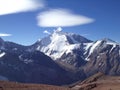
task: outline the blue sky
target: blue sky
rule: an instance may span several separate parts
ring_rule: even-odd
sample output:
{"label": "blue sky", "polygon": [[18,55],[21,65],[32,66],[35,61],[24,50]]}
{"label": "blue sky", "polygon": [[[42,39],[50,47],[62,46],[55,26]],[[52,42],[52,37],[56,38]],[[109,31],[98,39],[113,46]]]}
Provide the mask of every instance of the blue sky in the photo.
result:
{"label": "blue sky", "polygon": [[[119,35],[120,37],[120,1],[118,0],[41,0],[43,1],[39,0],[37,1],[40,2],[41,6],[38,7],[37,4],[33,5],[33,4],[30,5],[35,7],[31,7],[27,6],[28,7],[27,9],[25,5],[26,10],[23,8],[15,12],[12,12],[16,10],[11,9],[11,11],[2,12],[1,5],[0,8],[0,33],[3,34],[11,34],[11,37],[10,35],[2,37],[5,40],[12,41],[21,44],[25,45],[29,45],[34,43],[40,38],[42,38],[48,34],[42,33],[46,30],[50,32],[51,32],[59,26],[63,27],[63,31],[68,32],[76,33],[84,36],[89,39],[94,40],[96,40],[104,38],[110,38],[116,41],[120,42]],[[79,23],[76,24],[72,23],[68,23],[68,25],[64,24],[66,23],[66,21],[63,23],[62,24],[58,22],[58,25],[54,24],[47,26],[47,25],[52,22],[48,19],[53,18],[48,16],[52,13],[54,12],[57,16],[56,11],[58,14],[62,12],[61,11],[67,12],[68,13],[64,15],[67,15],[71,13],[72,15],[71,17],[76,15],[79,16],[85,16],[85,21],[87,17],[87,21],[89,22],[81,24],[82,23],[77,20],[73,20]],[[49,18],[45,21],[47,22],[46,24],[44,21],[46,17]],[[3,7],[8,7],[5,3]],[[46,13],[48,15],[45,17]],[[38,16],[40,16],[40,17],[38,20]],[[2,0],[0,1],[4,1],[6,0]],[[22,0],[23,2],[26,0]],[[25,1],[29,1],[31,0],[27,0]],[[40,24],[37,23],[41,22],[40,23]],[[43,17],[42,19],[40,18]],[[34,1],[36,0],[32,0]],[[43,22],[42,20],[43,18]]]}

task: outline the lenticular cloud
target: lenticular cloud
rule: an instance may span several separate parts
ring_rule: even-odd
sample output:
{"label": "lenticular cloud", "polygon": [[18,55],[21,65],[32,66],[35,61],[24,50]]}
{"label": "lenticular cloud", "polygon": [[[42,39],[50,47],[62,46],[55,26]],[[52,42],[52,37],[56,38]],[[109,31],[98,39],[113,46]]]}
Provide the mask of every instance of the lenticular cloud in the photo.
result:
{"label": "lenticular cloud", "polygon": [[59,27],[59,26],[63,27],[74,26],[86,24],[94,22],[94,19],[86,17],[86,16],[79,15],[75,14],[68,10],[62,9],[50,9],[52,10],[41,12],[43,13],[39,13],[38,17],[37,15],[38,25],[41,27]]}
{"label": "lenticular cloud", "polygon": [[0,15],[4,15],[9,14],[22,12],[31,11],[35,10],[39,8],[43,8],[44,6],[44,4],[42,0],[37,1],[39,0],[0,0]]}

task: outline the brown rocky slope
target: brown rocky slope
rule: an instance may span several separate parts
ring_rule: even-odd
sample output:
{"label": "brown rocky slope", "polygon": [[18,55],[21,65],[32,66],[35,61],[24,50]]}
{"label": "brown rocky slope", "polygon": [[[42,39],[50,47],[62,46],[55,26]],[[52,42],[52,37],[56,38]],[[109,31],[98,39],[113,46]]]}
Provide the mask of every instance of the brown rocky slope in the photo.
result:
{"label": "brown rocky slope", "polygon": [[50,85],[36,84],[27,84],[14,82],[2,81],[0,81],[0,90],[71,90],[71,89],[64,87],[54,86]]}
{"label": "brown rocky slope", "polygon": [[72,87],[73,90],[120,90],[120,76],[106,76],[102,73],[98,73],[94,75],[80,83],[79,83]]}

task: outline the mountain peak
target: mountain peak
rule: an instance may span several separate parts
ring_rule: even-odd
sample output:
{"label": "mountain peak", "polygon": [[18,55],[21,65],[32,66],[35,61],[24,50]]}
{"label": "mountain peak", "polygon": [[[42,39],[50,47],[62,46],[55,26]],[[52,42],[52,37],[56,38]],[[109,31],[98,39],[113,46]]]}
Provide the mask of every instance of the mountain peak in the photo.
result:
{"label": "mountain peak", "polygon": [[58,29],[53,30],[53,33],[50,35],[67,35],[68,33],[61,31],[64,30],[60,27],[56,28]]}
{"label": "mountain peak", "polygon": [[54,29],[54,33],[57,33],[62,31],[62,27],[58,27],[55,31]]}
{"label": "mountain peak", "polygon": [[106,42],[108,44],[117,44],[119,43],[113,40],[108,38],[104,38],[102,41]]}
{"label": "mountain peak", "polygon": [[37,43],[36,50],[40,51],[53,58],[53,59],[57,59],[63,55],[66,54],[71,53],[78,48],[80,48],[80,45],[83,43],[88,43],[92,41],[90,40],[89,40],[77,34],[71,33],[63,32],[61,27],[58,27],[52,34],[42,39]]}

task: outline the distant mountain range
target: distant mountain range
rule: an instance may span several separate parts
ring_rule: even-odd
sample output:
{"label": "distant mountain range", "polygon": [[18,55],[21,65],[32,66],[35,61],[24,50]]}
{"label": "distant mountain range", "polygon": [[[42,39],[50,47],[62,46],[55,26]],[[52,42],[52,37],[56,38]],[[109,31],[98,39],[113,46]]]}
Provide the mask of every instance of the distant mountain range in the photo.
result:
{"label": "distant mountain range", "polygon": [[120,74],[120,44],[112,40],[107,38],[95,41],[90,40],[85,38],[85,37],[72,33],[68,33],[57,30],[55,30],[52,34],[38,41],[32,45],[28,46],[23,46],[12,42],[4,41],[4,40],[0,38],[0,80],[6,80],[19,82],[32,83],[52,84],[53,85],[64,85],[73,83],[77,81],[81,81],[92,75],[96,74],[96,73],[100,72],[104,73],[108,75],[114,75],[119,76]]}

